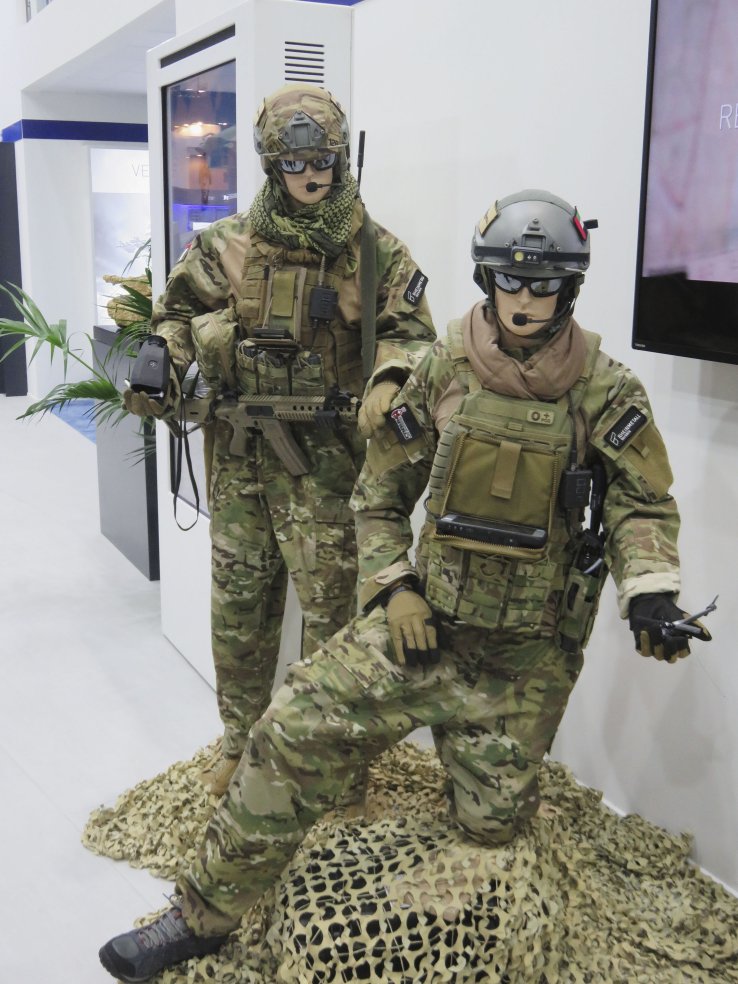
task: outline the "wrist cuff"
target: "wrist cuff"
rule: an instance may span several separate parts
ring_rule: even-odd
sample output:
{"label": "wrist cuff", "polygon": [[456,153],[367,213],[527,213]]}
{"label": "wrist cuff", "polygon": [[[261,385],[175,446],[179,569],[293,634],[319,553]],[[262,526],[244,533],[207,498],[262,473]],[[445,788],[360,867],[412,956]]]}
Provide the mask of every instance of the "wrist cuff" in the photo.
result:
{"label": "wrist cuff", "polygon": [[390,600],[397,594],[406,591],[414,591],[413,587],[403,582],[394,586],[381,597],[381,602],[385,609]]}

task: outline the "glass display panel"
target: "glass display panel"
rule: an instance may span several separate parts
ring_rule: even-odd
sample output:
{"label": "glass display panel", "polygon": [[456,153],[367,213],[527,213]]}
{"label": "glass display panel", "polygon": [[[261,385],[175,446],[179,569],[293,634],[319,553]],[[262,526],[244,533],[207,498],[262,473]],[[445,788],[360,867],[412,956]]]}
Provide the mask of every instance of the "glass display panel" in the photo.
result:
{"label": "glass display panel", "polygon": [[[215,221],[237,211],[236,163],[236,80],[235,61],[230,61],[163,87],[163,98],[165,143],[164,152],[166,211],[166,268],[168,273],[198,232]],[[208,515],[202,434],[195,429],[189,436],[191,463],[199,497],[199,504],[188,472],[186,450],[170,438],[171,491],[203,514]]]}
{"label": "glass display panel", "polygon": [[633,348],[738,364],[738,58],[738,4],[724,0],[702,0],[698,3],[686,3],[682,0],[652,0],[650,45],[633,340]]}
{"label": "glass display panel", "polygon": [[236,118],[235,61],[231,61],[164,87],[166,196],[167,202],[167,272],[171,268],[199,230],[237,210],[236,167]]}

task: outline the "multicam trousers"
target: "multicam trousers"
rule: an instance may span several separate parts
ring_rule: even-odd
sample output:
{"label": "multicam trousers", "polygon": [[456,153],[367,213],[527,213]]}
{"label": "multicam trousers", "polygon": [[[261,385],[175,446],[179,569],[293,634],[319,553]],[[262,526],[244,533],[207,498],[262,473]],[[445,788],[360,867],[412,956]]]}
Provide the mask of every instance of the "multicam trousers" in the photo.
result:
{"label": "multicam trousers", "polygon": [[448,771],[450,811],[458,823],[473,839],[492,844],[509,841],[522,822],[536,813],[539,802],[537,770],[553,738],[582,664],[582,656],[563,653],[552,639],[522,639],[469,626],[444,624],[439,625],[440,665],[428,668],[402,668],[388,658],[390,643],[384,610],[379,609],[350,623],[313,656],[295,664],[263,717],[255,725],[228,791],[209,824],[198,856],[179,881],[187,924],[203,935],[232,930],[242,915],[277,878],[313,823],[333,806],[357,772],[370,760],[420,726],[431,726],[440,758]]}
{"label": "multicam trousers", "polygon": [[356,554],[354,526],[348,502],[364,457],[365,441],[356,433],[308,424],[293,425],[294,436],[310,465],[309,474],[297,478],[290,475],[267,441],[256,433],[248,436],[245,456],[229,453],[231,427],[223,420],[216,428],[209,496],[211,516],[212,568],[211,627],[219,711],[224,725],[223,754],[239,758],[251,727],[269,705],[277,665],[288,575],[292,578],[303,614],[303,654],[313,653],[355,614]]}

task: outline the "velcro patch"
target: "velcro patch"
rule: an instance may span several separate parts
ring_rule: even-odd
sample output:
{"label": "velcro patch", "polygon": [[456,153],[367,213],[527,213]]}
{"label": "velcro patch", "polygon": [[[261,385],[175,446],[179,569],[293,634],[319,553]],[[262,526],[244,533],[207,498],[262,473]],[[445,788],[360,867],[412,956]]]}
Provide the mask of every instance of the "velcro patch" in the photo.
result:
{"label": "velcro patch", "polygon": [[401,443],[408,443],[415,439],[421,432],[420,427],[412,412],[407,404],[403,403],[389,412],[389,420]]}
{"label": "velcro patch", "polygon": [[610,430],[604,436],[605,442],[615,449],[619,449],[626,445],[640,429],[648,423],[648,417],[635,407],[630,407]]}
{"label": "velcro patch", "polygon": [[555,422],[555,415],[553,411],[549,410],[536,409],[528,409],[526,416],[527,421],[534,424],[551,425]]}
{"label": "velcro patch", "polygon": [[495,202],[488,210],[479,222],[478,226],[479,235],[484,236],[488,228],[497,217],[498,213]]}
{"label": "velcro patch", "polygon": [[588,235],[587,230],[576,207],[575,206],[574,214],[572,218],[572,222],[582,242],[586,242]]}
{"label": "velcro patch", "polygon": [[411,279],[403,295],[406,301],[411,304],[417,305],[422,298],[429,279],[420,270],[416,270]]}

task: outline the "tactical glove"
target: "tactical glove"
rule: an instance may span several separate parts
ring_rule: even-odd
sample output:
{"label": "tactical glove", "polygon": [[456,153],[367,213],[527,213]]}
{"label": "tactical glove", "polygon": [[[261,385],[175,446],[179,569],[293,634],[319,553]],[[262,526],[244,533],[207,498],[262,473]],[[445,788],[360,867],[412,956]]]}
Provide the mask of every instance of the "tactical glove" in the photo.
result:
{"label": "tactical glove", "polygon": [[420,595],[406,585],[401,585],[391,591],[386,607],[387,619],[397,660],[400,665],[406,664],[411,667],[432,665],[440,661],[436,632],[431,608]]}
{"label": "tactical glove", "polygon": [[357,427],[360,435],[366,439],[373,437],[386,425],[386,415],[390,408],[391,402],[400,390],[400,385],[390,380],[383,380],[376,384],[363,401],[358,413]]}
{"label": "tactical glove", "polygon": [[155,398],[144,392],[135,392],[129,388],[123,392],[123,399],[126,410],[130,413],[140,417],[149,417],[162,418],[166,416],[172,416],[178,407],[181,397],[181,388],[176,371],[171,367],[169,385],[163,398]]}
{"label": "tactical glove", "polygon": [[[644,656],[649,656],[672,663],[678,659],[686,657],[690,652],[687,635],[679,632],[678,627],[670,628],[670,624],[683,619],[689,615],[676,605],[668,594],[643,594],[632,599],[629,611],[629,625],[634,634],[637,651]],[[689,624],[699,631],[692,637],[708,642],[712,637],[702,623],[696,621]]]}

